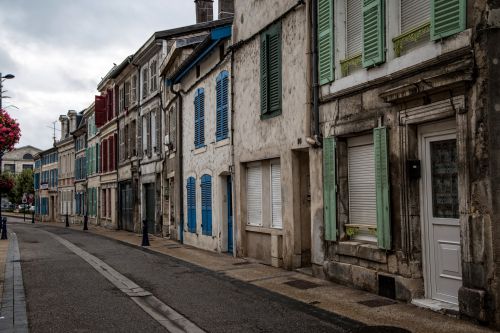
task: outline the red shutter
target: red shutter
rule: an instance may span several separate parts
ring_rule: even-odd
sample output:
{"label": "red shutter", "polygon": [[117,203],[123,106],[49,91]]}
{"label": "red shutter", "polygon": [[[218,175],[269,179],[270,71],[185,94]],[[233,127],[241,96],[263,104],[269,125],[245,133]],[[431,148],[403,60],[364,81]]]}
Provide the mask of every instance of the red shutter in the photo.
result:
{"label": "red shutter", "polygon": [[103,173],[107,172],[108,170],[108,144],[107,140],[103,140],[102,144],[103,150],[103,170],[102,168]]}
{"label": "red shutter", "polygon": [[102,96],[95,96],[95,123],[96,127],[100,127],[106,123],[107,114],[106,105],[106,97]]}
{"label": "red shutter", "polygon": [[107,121],[110,121],[113,117],[113,89],[109,89],[108,88],[106,98],[107,96]]}

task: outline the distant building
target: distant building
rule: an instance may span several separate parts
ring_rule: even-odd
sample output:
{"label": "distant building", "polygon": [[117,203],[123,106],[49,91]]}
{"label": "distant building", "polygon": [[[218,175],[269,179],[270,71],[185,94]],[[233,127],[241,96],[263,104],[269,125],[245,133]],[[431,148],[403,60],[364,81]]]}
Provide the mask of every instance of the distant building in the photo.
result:
{"label": "distant building", "polygon": [[35,164],[34,184],[35,194],[35,212],[37,220],[43,222],[55,222],[58,214],[58,198],[57,193],[58,171],[58,157],[57,148],[53,147],[39,153],[34,156]]}
{"label": "distant building", "polygon": [[2,159],[1,164],[1,168],[2,172],[8,171],[14,174],[20,173],[26,169],[34,169],[34,160],[33,156],[41,151],[41,149],[28,145],[18,148],[17,148],[10,152],[5,153]]}

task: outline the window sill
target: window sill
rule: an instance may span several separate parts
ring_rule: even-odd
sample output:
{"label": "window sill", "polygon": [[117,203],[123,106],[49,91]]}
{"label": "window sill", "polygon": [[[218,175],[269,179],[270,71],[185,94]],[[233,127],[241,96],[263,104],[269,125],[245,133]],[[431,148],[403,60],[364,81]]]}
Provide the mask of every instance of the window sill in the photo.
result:
{"label": "window sill", "polygon": [[194,149],[193,152],[194,156],[195,155],[201,154],[207,151],[207,146],[204,145],[204,146],[199,147]]}
{"label": "window sill", "polygon": [[269,113],[261,114],[259,119],[264,120],[276,117],[282,114],[281,110],[278,111],[268,112]]}
{"label": "window sill", "polygon": [[229,138],[225,138],[215,142],[215,148],[218,148],[226,146],[230,144],[230,142]]}
{"label": "window sill", "polygon": [[281,235],[283,234],[283,230],[281,229],[272,228],[254,225],[248,225],[248,223],[245,227],[245,230],[251,232],[266,234],[275,235]]}
{"label": "window sill", "polygon": [[387,254],[385,250],[379,249],[377,245],[372,243],[367,243],[359,241],[342,241],[337,243],[336,253],[340,255],[348,256],[384,264],[387,263]]}

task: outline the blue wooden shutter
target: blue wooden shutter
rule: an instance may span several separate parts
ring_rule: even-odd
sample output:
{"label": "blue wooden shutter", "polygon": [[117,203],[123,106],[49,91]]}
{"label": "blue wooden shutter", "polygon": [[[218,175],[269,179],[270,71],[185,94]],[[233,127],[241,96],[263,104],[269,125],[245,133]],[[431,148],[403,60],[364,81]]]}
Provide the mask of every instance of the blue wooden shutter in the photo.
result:
{"label": "blue wooden shutter", "polygon": [[196,233],[196,198],[195,185],[195,181],[194,177],[189,177],[187,181],[187,204],[188,226],[188,231],[192,233]]}
{"label": "blue wooden shutter", "polygon": [[195,121],[194,128],[194,142],[195,148],[199,146],[199,99],[198,92],[197,90],[194,100],[194,123]]}
{"label": "blue wooden shutter", "polygon": [[318,25],[317,29],[318,37],[318,72],[320,84],[325,84],[334,80],[334,50],[333,43],[334,45],[333,22],[333,0],[318,0],[318,11],[317,15],[318,19]]}
{"label": "blue wooden shutter", "polygon": [[377,234],[378,246],[383,249],[391,250],[391,236],[390,213],[390,193],[388,155],[387,128],[382,127],[374,129],[374,144],[375,166],[376,196],[377,226]]}
{"label": "blue wooden shutter", "polygon": [[205,105],[204,90],[203,88],[200,88],[199,101],[199,144],[200,146],[204,146],[205,141],[204,132],[204,120],[205,108],[204,110]]}
{"label": "blue wooden shutter", "polygon": [[218,76],[216,82],[216,89],[217,111],[217,120],[216,139],[217,141],[225,139],[228,137],[228,80],[228,72],[223,70]]}
{"label": "blue wooden shutter", "polygon": [[201,179],[201,191],[202,213],[202,231],[203,235],[212,236],[212,193],[211,176],[207,175],[203,175]]}
{"label": "blue wooden shutter", "polygon": [[335,159],[336,143],[334,137],[326,137],[323,142],[323,176],[324,218],[325,240],[334,241],[337,239],[336,216],[337,216],[336,201],[336,168]]}
{"label": "blue wooden shutter", "polygon": [[466,0],[431,0],[431,40],[437,40],[449,36],[464,30],[466,26]]}
{"label": "blue wooden shutter", "polygon": [[385,25],[384,0],[364,0],[363,7],[363,58],[362,56],[363,67],[370,67],[385,62]]}

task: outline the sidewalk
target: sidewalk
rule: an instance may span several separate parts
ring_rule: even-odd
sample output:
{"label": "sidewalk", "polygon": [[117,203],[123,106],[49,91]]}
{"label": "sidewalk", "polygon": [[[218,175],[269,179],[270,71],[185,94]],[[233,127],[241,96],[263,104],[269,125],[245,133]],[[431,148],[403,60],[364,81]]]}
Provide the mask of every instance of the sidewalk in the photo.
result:
{"label": "sidewalk", "polygon": [[[150,245],[149,250],[168,255],[205,268],[238,280],[243,281],[317,307],[364,323],[368,325],[381,325],[401,327],[415,333],[447,332],[460,333],[495,332],[489,329],[475,325],[470,322],[443,315],[408,304],[395,301],[370,293],[337,284],[294,271],[289,271],[257,263],[241,258],[233,258],[232,256],[205,251],[170,240],[149,235]],[[101,227],[89,226],[89,232],[120,241],[124,243],[140,247],[142,235],[124,231],[109,230]],[[42,223],[46,225],[64,227],[63,223]],[[71,229],[82,230],[82,226],[71,226]]]}

